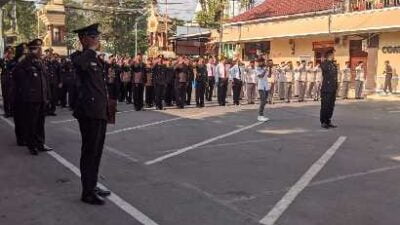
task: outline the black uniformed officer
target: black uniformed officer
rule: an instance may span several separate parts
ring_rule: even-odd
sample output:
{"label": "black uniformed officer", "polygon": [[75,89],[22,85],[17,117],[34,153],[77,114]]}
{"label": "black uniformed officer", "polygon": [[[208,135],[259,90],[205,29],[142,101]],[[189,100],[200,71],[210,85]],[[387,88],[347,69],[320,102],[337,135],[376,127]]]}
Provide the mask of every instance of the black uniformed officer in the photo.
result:
{"label": "black uniformed officer", "polygon": [[207,69],[203,59],[201,57],[195,67],[196,72],[195,76],[196,82],[196,106],[199,107],[204,107],[205,92],[206,86],[208,82]]}
{"label": "black uniformed officer", "polygon": [[26,124],[24,119],[26,114],[25,104],[22,98],[22,88],[19,82],[18,84],[16,78],[14,75],[16,66],[20,62],[26,57],[27,51],[27,43],[23,43],[16,46],[14,59],[10,61],[8,67],[10,71],[14,88],[13,99],[13,110],[14,114],[13,117],[15,126],[14,126],[16,137],[18,147],[19,146],[26,146],[26,132],[25,128]]}
{"label": "black uniformed officer", "polygon": [[146,66],[143,62],[142,55],[139,54],[136,58],[134,63],[132,67],[133,75],[133,80],[132,78],[133,86],[133,101],[135,110],[138,111],[142,110],[144,106],[143,98],[144,96],[144,83],[146,72]]}
{"label": "black uniformed officer", "polygon": [[55,116],[56,107],[58,99],[60,82],[61,82],[60,75],[60,66],[57,60],[57,56],[54,54],[50,54],[50,58],[47,58],[46,62],[47,68],[47,73],[49,88],[50,98],[48,115]]}
{"label": "black uniformed officer", "polygon": [[165,66],[163,63],[163,59],[162,57],[158,57],[155,62],[155,64],[153,68],[154,84],[155,88],[155,99],[156,109],[159,110],[163,110],[163,102],[165,94],[166,81]]}
{"label": "black uniformed officer", "polygon": [[44,145],[45,135],[44,125],[45,123],[46,105],[48,101],[48,86],[45,67],[41,59],[43,42],[39,39],[35,39],[28,44],[29,51],[28,56],[17,65],[13,74],[14,78],[16,82],[18,91],[17,95],[20,95],[25,108],[25,117],[24,121],[26,125],[26,144],[31,154],[37,155],[39,151],[50,151],[52,149]]}
{"label": "black uniformed officer", "polygon": [[194,71],[195,69],[191,62],[187,57],[185,60],[185,63],[188,67],[188,78],[187,83],[188,81],[186,88],[186,105],[191,105],[192,93],[193,86],[192,86],[194,79]]}
{"label": "black uniformed officer", "polygon": [[331,118],[332,118],[335,105],[336,98],[338,70],[335,62],[334,61],[334,51],[328,51],[325,56],[325,61],[321,65],[323,80],[321,90],[321,107],[320,118],[321,126],[326,129],[337,127],[331,123]]}
{"label": "black uniformed officer", "polygon": [[98,173],[103,150],[107,125],[107,95],[105,78],[103,75],[103,66],[96,56],[96,50],[99,46],[99,33],[98,28],[99,24],[94,24],[87,27],[74,31],[79,37],[83,50],[80,54],[74,57],[74,64],[79,85],[77,88],[78,94],[74,115],[78,120],[80,128],[82,140],[81,157],[80,165],[82,186],[83,187],[81,200],[86,203],[97,205],[101,205],[105,203],[103,197],[107,196],[111,193],[97,187]]}
{"label": "black uniformed officer", "polygon": [[75,70],[72,63],[70,58],[63,58],[60,67],[61,91],[60,95],[60,99],[61,107],[66,107],[67,103],[67,101],[69,106],[72,110],[74,108],[75,84],[76,83]]}
{"label": "black uniformed officer", "polygon": [[189,69],[188,67],[184,62],[182,58],[178,58],[178,63],[175,67],[175,79],[176,99],[176,103],[177,107],[183,109],[185,104],[186,88],[187,90]]}
{"label": "black uniformed officer", "polygon": [[0,60],[1,74],[1,87],[3,99],[3,103],[5,115],[4,115],[6,118],[12,116],[13,112],[12,105],[11,97],[9,93],[12,91],[12,84],[9,82],[11,81],[10,76],[10,70],[8,67],[9,62],[12,60],[14,52],[13,51],[13,47],[9,46],[5,48],[4,54],[4,58]]}
{"label": "black uniformed officer", "polygon": [[175,101],[175,75],[174,68],[172,64],[172,60],[170,58],[167,62],[166,60],[166,68],[165,72],[166,76],[166,83],[165,100],[166,106],[171,106],[173,105],[173,101]]}

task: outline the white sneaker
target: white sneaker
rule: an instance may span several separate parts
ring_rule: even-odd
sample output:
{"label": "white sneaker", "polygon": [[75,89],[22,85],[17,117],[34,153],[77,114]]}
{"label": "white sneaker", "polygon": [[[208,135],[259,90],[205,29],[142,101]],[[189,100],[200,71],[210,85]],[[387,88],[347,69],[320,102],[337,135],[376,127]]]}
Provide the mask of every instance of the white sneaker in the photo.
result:
{"label": "white sneaker", "polygon": [[258,116],[257,120],[258,118],[258,121],[262,122],[266,122],[269,121],[269,118],[262,116]]}

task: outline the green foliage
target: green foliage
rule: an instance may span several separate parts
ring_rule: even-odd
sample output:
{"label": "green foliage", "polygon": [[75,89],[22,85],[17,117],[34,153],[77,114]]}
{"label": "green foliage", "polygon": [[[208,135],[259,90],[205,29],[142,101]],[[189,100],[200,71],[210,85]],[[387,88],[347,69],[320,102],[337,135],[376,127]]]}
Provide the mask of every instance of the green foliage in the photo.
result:
{"label": "green foliage", "polygon": [[[67,16],[68,20],[67,24],[69,32],[78,28],[93,23],[101,23],[102,39],[105,40],[103,47],[106,52],[113,53],[117,53],[123,55],[134,55],[135,49],[135,20],[143,15],[136,13],[129,14],[125,13],[117,13],[111,11],[107,13],[81,10],[71,10]],[[138,21],[138,52],[143,54],[147,49],[147,37],[146,30],[147,26],[146,19],[146,15]],[[121,6],[123,8],[138,8],[138,6],[145,8],[148,4],[146,0],[125,0]],[[118,7],[118,1],[115,0],[101,0],[95,3],[98,5]],[[74,43],[76,40],[76,35],[70,34],[71,37],[67,38],[69,43]]]}
{"label": "green foliage", "polygon": [[[33,2],[26,2],[18,1],[16,5],[17,18],[18,36],[18,42],[26,42],[33,39],[37,37],[37,23],[36,10],[35,6]],[[12,5],[13,4],[9,3],[4,6],[4,19],[3,21],[4,31],[9,31],[12,27]]]}

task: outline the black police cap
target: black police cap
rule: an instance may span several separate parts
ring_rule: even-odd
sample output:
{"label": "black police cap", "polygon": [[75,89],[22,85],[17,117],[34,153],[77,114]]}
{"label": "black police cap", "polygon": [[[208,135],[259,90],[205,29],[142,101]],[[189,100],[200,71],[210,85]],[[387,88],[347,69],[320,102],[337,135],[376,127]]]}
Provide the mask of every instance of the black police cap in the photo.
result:
{"label": "black police cap", "polygon": [[85,36],[98,35],[102,33],[98,30],[99,24],[100,23],[97,23],[93,24],[83,28],[72,31],[80,36]]}
{"label": "black police cap", "polygon": [[41,47],[43,45],[43,41],[40,39],[36,39],[32,40],[31,42],[29,42],[27,46],[30,48]]}

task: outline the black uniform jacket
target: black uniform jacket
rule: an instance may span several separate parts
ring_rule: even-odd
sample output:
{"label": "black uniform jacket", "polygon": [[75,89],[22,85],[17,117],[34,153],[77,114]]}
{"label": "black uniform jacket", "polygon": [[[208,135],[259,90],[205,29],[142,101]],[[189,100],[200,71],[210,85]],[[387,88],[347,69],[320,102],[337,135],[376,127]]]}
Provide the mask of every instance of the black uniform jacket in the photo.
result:
{"label": "black uniform jacket", "polygon": [[107,120],[107,95],[105,79],[103,72],[103,66],[96,56],[96,52],[88,49],[73,58],[73,62],[76,70],[77,86],[78,97],[75,109],[73,115],[77,118],[86,118]]}
{"label": "black uniform jacket", "polygon": [[326,61],[321,64],[321,65],[323,80],[321,90],[321,92],[327,92],[329,93],[336,92],[337,89],[338,73],[337,67],[334,62],[330,61]]}
{"label": "black uniform jacket", "polygon": [[45,103],[49,98],[47,77],[45,67],[42,60],[31,56],[27,56],[27,57],[17,64],[13,73],[13,78],[15,82],[16,88],[16,94],[22,101],[26,102],[41,103]]}

